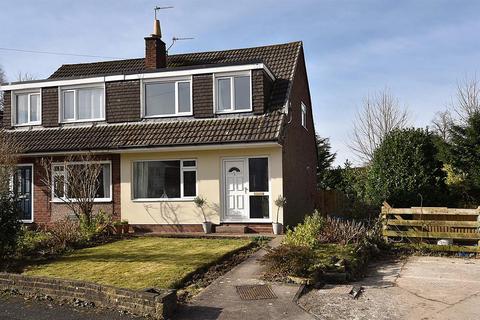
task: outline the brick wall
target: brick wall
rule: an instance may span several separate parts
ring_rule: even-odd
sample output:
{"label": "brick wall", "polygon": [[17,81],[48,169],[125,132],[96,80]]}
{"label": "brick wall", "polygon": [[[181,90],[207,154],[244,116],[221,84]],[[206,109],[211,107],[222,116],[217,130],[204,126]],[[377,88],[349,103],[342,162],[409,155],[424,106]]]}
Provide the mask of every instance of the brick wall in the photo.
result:
{"label": "brick wall", "polygon": [[140,120],[141,107],[140,106],[140,82],[137,80],[133,81],[126,81],[110,82],[106,83],[106,118],[107,122],[112,123],[136,121]]}
{"label": "brick wall", "polygon": [[152,70],[160,68],[165,68],[166,66],[167,53],[166,52],[166,45],[159,37],[155,36],[145,37],[145,68]]}
{"label": "brick wall", "polygon": [[77,299],[88,302],[93,302],[95,306],[113,309],[112,312],[124,311],[139,315],[152,317],[155,319],[169,319],[175,311],[177,306],[176,294],[175,290],[159,289],[151,290],[154,292],[140,291],[136,291],[109,286],[105,286],[88,282],[29,276],[14,274],[0,273],[0,289],[5,290],[17,290],[22,294],[28,296],[34,296],[39,294],[46,295],[59,300],[70,300]]}
{"label": "brick wall", "polygon": [[[45,170],[41,162],[41,158],[23,158],[18,162],[23,163],[34,163],[34,186],[33,191],[34,223],[39,225],[48,224],[65,217],[70,214],[70,210],[66,204],[62,203],[52,203],[50,193],[48,187],[44,184],[45,176]],[[120,175],[120,155],[116,154],[110,155],[97,156],[99,160],[110,160],[112,167],[112,202],[104,203],[96,203],[93,209],[97,213],[100,209],[112,215],[114,220],[121,220],[121,203],[120,194],[121,190]],[[64,161],[63,157],[56,157],[54,161]]]}
{"label": "brick wall", "polygon": [[51,127],[58,126],[59,120],[59,112],[58,89],[56,86],[51,88],[42,88],[42,125],[45,127]]}
{"label": "brick wall", "polygon": [[[294,225],[301,221],[305,214],[310,214],[314,209],[316,190],[316,175],[317,159],[315,137],[315,130],[313,122],[311,102],[307,76],[303,52],[302,50],[298,61],[292,86],[290,98],[291,108],[288,117],[290,118],[285,127],[285,133],[283,145],[283,173],[284,195],[287,199],[287,203],[284,209],[284,220],[287,225]],[[307,106],[307,128],[305,129],[301,124],[301,101]]]}
{"label": "brick wall", "polygon": [[202,75],[194,75],[193,78],[193,113],[195,118],[205,118],[214,116],[213,107],[213,74],[204,74]]}
{"label": "brick wall", "polygon": [[4,94],[3,99],[4,110],[2,123],[4,128],[10,128],[12,127],[11,110],[11,91],[5,91]]}

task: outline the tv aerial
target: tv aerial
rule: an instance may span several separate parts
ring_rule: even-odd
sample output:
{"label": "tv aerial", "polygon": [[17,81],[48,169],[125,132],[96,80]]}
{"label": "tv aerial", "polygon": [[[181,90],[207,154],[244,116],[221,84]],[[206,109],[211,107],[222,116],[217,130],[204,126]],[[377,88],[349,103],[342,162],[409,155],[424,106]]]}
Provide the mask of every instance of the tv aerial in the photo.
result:
{"label": "tv aerial", "polygon": [[192,37],[174,37],[176,36],[172,37],[172,42],[170,46],[168,47],[166,51],[168,52],[178,40],[179,41],[192,40],[196,38]]}

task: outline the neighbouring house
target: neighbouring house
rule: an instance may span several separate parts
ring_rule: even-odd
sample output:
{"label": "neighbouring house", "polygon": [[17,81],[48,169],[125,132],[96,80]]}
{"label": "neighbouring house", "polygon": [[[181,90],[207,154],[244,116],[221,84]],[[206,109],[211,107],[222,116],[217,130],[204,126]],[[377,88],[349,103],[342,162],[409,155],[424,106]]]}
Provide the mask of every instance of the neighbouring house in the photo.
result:
{"label": "neighbouring house", "polygon": [[278,220],[285,225],[294,225],[314,209],[316,186],[316,146],[310,94],[302,42],[297,42],[242,49],[169,55],[158,28],[153,34],[145,38],[145,58],[63,65],[45,80],[8,83],[1,86],[4,93],[3,129],[23,148],[16,175],[17,189],[22,200],[23,222],[39,225],[49,224],[69,214],[68,208],[59,197],[66,194],[65,190],[48,191],[41,178],[40,160],[46,157],[60,160],[52,169],[55,181],[67,179],[62,158],[70,154],[92,153],[103,163],[94,209],[112,213],[115,219],[125,219],[138,231],[201,231],[202,216],[192,200],[199,194],[208,200],[207,216],[218,227],[240,226],[252,232],[271,231],[271,222],[276,220],[275,199],[280,195],[287,197],[287,204],[279,214]]}

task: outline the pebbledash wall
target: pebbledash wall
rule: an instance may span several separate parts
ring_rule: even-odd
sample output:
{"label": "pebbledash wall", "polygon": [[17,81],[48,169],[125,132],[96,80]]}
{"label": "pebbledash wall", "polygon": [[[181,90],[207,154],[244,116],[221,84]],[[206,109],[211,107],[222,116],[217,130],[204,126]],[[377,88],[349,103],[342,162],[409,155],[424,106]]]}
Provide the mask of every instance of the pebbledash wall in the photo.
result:
{"label": "pebbledash wall", "polygon": [[[122,219],[127,219],[130,224],[147,226],[176,225],[182,225],[184,231],[200,231],[203,219],[201,213],[192,200],[166,201],[143,201],[133,200],[132,191],[132,165],[135,160],[162,160],[197,159],[197,194],[206,198],[208,202],[207,216],[212,223],[219,224],[221,220],[221,213],[223,209],[221,197],[222,193],[222,161],[226,158],[261,156],[267,156],[269,160],[270,188],[270,217],[275,219],[277,211],[273,201],[283,192],[282,171],[282,148],[278,146],[248,149],[244,148],[223,150],[219,148],[213,150],[170,152],[126,153],[121,155],[121,197]],[[279,216],[279,222],[283,222],[283,213],[280,209]],[[264,222],[271,222],[270,219]]]}

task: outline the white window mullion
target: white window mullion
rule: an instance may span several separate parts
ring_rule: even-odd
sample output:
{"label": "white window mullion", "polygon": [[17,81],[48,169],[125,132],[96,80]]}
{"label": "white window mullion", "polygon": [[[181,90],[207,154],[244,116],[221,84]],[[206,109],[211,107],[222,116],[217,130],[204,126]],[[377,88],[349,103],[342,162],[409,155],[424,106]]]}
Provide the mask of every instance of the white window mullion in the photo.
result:
{"label": "white window mullion", "polygon": [[77,94],[77,90],[73,90],[74,96],[74,105],[73,120],[77,120],[78,119],[77,106],[78,102],[77,99],[78,95]]}
{"label": "white window mullion", "polygon": [[234,81],[234,77],[230,77],[230,81],[231,85],[230,84],[231,96],[231,103],[230,110],[233,111],[235,110],[235,96]]}
{"label": "white window mullion", "polygon": [[175,83],[175,114],[179,114],[179,98],[178,94],[179,92],[178,87],[179,83],[177,80]]}
{"label": "white window mullion", "polygon": [[31,94],[28,94],[27,97],[27,122],[30,123],[31,121]]}
{"label": "white window mullion", "polygon": [[180,197],[183,198],[184,198],[184,172],[183,161],[180,161]]}

